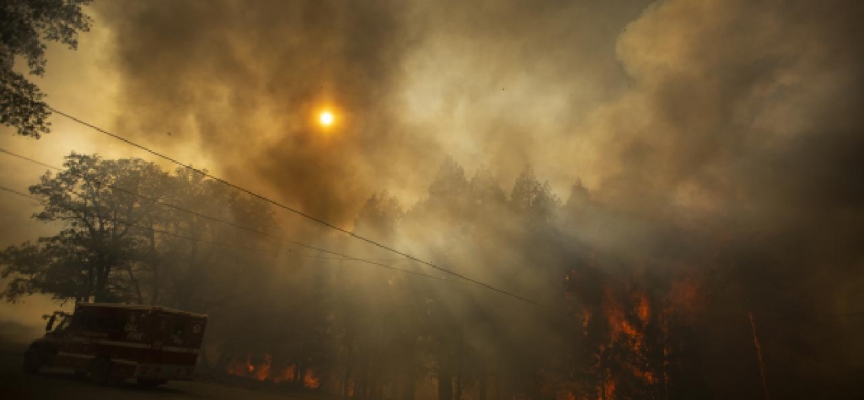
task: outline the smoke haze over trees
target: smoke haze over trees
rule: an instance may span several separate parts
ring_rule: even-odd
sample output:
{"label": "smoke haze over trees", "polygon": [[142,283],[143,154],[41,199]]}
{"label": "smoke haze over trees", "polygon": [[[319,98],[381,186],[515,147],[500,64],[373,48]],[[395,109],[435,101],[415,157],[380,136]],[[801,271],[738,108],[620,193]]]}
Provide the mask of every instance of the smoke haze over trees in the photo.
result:
{"label": "smoke haze over trees", "polygon": [[[3,253],[4,268],[25,279],[8,288],[7,298],[33,293],[163,304],[211,314],[206,364],[216,371],[257,380],[287,382],[362,398],[436,397],[440,400],[575,398],[763,398],[763,383],[772,398],[854,398],[861,391],[864,351],[860,344],[864,223],[864,90],[863,5],[852,1],[707,0],[619,1],[366,1],[219,1],[102,1],[91,5],[95,31],[81,37],[81,54],[106,54],[98,62],[74,58],[113,89],[106,98],[68,97],[98,111],[104,127],[346,229],[547,306],[539,308],[484,289],[266,206],[185,169],[169,170],[154,160],[81,134],[47,135],[36,144],[61,147],[69,169],[38,182],[9,161],[0,172],[48,203],[36,215],[61,233],[27,235]],[[295,240],[443,279],[423,278],[289,245],[280,239]],[[275,236],[245,231],[114,190],[108,184]],[[338,124],[324,133],[311,118],[322,107],[332,108]],[[84,41],[98,34],[108,45],[88,51]],[[754,325],[765,361],[762,381],[754,340]],[[108,157],[83,155],[78,140]],[[72,82],[78,64],[63,61]],[[19,200],[0,199],[4,212]]]}
{"label": "smoke haze over trees", "polygon": [[[781,336],[782,329],[806,329],[819,322],[837,323],[829,315],[809,314],[805,305],[764,283],[752,288],[749,281],[752,270],[726,264],[754,257],[722,244],[708,252],[690,230],[672,227],[649,235],[666,235],[662,247],[650,242],[622,253],[585,234],[606,228],[647,232],[636,223],[598,205],[579,181],[563,203],[527,164],[511,188],[505,191],[485,166],[469,174],[450,157],[440,167],[423,200],[407,207],[385,191],[370,197],[356,216],[353,232],[364,237],[410,249],[417,256],[541,303],[538,307],[454,278],[342,236],[319,236],[312,245],[424,275],[418,276],[284,243],[274,216],[266,205],[183,167],[171,173],[140,159],[104,160],[97,156],[71,154],[60,173],[48,173],[29,191],[46,205],[33,217],[45,221],[63,220],[66,227],[56,235],[9,248],[0,254],[5,276],[14,278],[2,294],[13,301],[32,293],[47,293],[58,299],[112,301],[170,306],[212,315],[204,366],[214,372],[363,398],[425,398],[436,393],[438,399],[541,398],[684,398],[759,394],[761,382],[747,317],[756,306],[770,354],[785,360],[772,366],[773,393],[842,394],[854,389],[854,365],[834,363],[836,375],[815,375],[827,365],[814,365],[801,348],[824,355],[832,333],[812,331],[806,336]],[[771,310],[766,305],[776,302],[784,307]]]}

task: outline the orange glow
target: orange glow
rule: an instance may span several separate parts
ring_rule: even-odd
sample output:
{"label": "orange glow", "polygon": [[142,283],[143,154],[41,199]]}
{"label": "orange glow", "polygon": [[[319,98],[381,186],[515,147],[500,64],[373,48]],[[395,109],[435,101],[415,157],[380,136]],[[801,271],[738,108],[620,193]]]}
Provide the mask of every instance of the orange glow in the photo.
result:
{"label": "orange glow", "polygon": [[647,297],[644,292],[640,294],[637,304],[637,313],[639,318],[644,324],[648,323],[650,319],[651,313],[649,302]]}
{"label": "orange glow", "polygon": [[700,306],[699,284],[691,279],[685,279],[674,283],[669,294],[667,295],[670,311],[675,311],[682,313],[692,314]]}
{"label": "orange glow", "polygon": [[305,388],[315,389],[319,387],[320,383],[320,379],[313,374],[312,371],[307,370],[304,377],[304,381],[303,383]]}
{"label": "orange glow", "polygon": [[[605,338],[597,344],[591,368],[600,378],[592,387],[580,392],[594,394],[590,397],[600,400],[610,400],[618,398],[622,393],[616,393],[618,384],[632,384],[634,378],[651,390],[661,390],[668,394],[670,378],[668,373],[671,357],[678,342],[670,342],[669,331],[675,325],[694,318],[703,305],[700,282],[690,277],[684,277],[673,282],[665,296],[660,297],[646,291],[644,286],[636,279],[623,282],[613,282],[603,286],[598,310],[584,309],[579,316],[584,337],[589,337],[589,326],[605,325]],[[662,360],[655,360],[649,350],[661,350]],[[661,335],[656,337],[647,333],[656,327]]]}
{"label": "orange glow", "polygon": [[265,381],[269,377],[272,358],[269,354],[265,354],[263,363],[256,366],[255,373],[255,378],[259,381]]}
{"label": "orange glow", "polygon": [[[612,343],[616,341],[620,335],[624,334],[631,338],[635,339],[635,345],[640,348],[642,340],[642,334],[627,320],[623,304],[617,300],[612,289],[607,287],[604,294],[603,311],[607,319],[610,330]],[[642,307],[636,310],[641,313]],[[648,311],[645,311],[647,317]]]}
{"label": "orange glow", "polygon": [[272,365],[273,360],[271,354],[264,354],[263,359],[260,363],[252,363],[252,354],[248,354],[245,359],[235,359],[235,361],[228,363],[225,368],[225,372],[230,375],[252,379],[262,382],[267,381],[271,381],[275,383],[289,382],[294,380],[295,366],[293,365],[279,369],[275,369]]}
{"label": "orange glow", "polygon": [[295,365],[291,365],[286,368],[282,369],[281,371],[271,378],[274,383],[293,382],[295,373],[296,367]]}
{"label": "orange glow", "polygon": [[233,363],[229,363],[226,367],[225,372],[230,375],[237,376],[244,376],[255,368],[255,367],[248,363],[248,359],[239,361]]}
{"label": "orange glow", "polygon": [[[610,378],[604,379],[600,400],[608,400],[615,399],[615,392],[616,386],[614,380]],[[607,375],[609,375],[611,371],[607,371]]]}
{"label": "orange glow", "polygon": [[335,118],[334,114],[330,111],[329,110],[325,110],[321,112],[320,113],[318,119],[320,124],[325,127],[330,126],[335,122]]}

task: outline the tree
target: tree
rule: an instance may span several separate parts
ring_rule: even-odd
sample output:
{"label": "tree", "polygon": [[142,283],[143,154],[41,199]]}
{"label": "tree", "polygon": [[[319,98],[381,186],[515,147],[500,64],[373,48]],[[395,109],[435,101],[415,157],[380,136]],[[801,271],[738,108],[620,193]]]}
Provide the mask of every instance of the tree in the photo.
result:
{"label": "tree", "polygon": [[453,159],[448,157],[440,167],[436,176],[429,188],[429,192],[430,198],[445,198],[462,194],[468,188],[468,182],[465,176],[464,169]]}
{"label": "tree", "polygon": [[[244,253],[241,260],[231,250],[260,249],[261,238],[237,227],[241,225],[260,232],[270,232],[274,224],[270,208],[264,203],[241,194],[198,173],[181,167],[172,175],[152,163],[137,159],[106,160],[94,155],[73,154],[66,158],[65,169],[55,174],[46,173],[37,184],[30,187],[30,192],[43,200],[44,208],[33,217],[44,222],[61,222],[65,226],[55,235],[8,248],[0,253],[3,278],[12,278],[2,296],[11,302],[34,293],[49,294],[59,300],[85,301],[91,297],[98,301],[124,301],[155,304],[200,310],[214,307],[240,295],[243,290],[234,273],[241,262],[249,278],[263,280],[251,267],[264,264],[260,251],[253,255]],[[213,217],[236,225],[214,223]]]}
{"label": "tree", "polygon": [[46,41],[55,41],[66,45],[71,49],[76,49],[78,32],[89,32],[91,19],[84,14],[81,7],[92,0],[4,0],[0,6],[0,53],[0,123],[17,128],[18,134],[38,138],[43,134],[48,133],[50,124],[46,121],[50,113],[49,107],[43,100],[45,96],[36,85],[31,82],[22,74],[14,71],[15,57],[23,57],[26,61],[29,75],[43,76],[47,61],[45,57]]}
{"label": "tree", "polygon": [[355,231],[364,236],[379,240],[390,240],[395,233],[396,224],[402,214],[402,209],[397,199],[386,192],[374,195],[368,199],[359,213],[355,221]]}
{"label": "tree", "polygon": [[38,220],[48,222],[61,221],[67,226],[56,235],[6,250],[0,260],[5,265],[4,276],[17,275],[3,295],[10,301],[31,293],[51,293],[55,298],[85,300],[92,296],[98,301],[116,301],[124,298],[129,294],[124,273],[132,274],[131,265],[140,255],[142,228],[139,224],[156,205],[130,193],[145,191],[158,198],[158,192],[163,189],[167,176],[157,165],[137,159],[103,160],[97,156],[73,154],[66,158],[65,170],[53,175],[49,172],[42,177],[40,183],[30,187],[30,193],[43,199],[44,209],[33,216]]}
{"label": "tree", "polygon": [[79,261],[78,247],[74,245],[73,238],[66,232],[51,238],[40,238],[36,243],[26,242],[19,246],[11,246],[0,254],[0,265],[9,265],[2,273],[2,278],[12,278],[2,295],[10,301],[14,302],[25,296],[36,293],[47,294],[58,300],[79,299],[86,290],[88,284],[85,265]]}
{"label": "tree", "polygon": [[[208,294],[208,290],[220,293],[220,298],[230,298],[238,290],[229,273],[241,265],[247,268],[264,263],[265,253],[244,251],[239,255],[231,248],[214,244],[224,243],[247,248],[262,248],[261,243],[264,238],[233,226],[227,225],[202,216],[216,216],[222,220],[263,232],[272,232],[275,225],[272,211],[267,204],[240,193],[195,171],[180,167],[169,177],[168,192],[165,197],[166,202],[181,208],[163,208],[165,215],[153,214],[152,226],[160,231],[170,232],[174,235],[154,235],[151,255],[155,259],[147,265],[151,273],[151,298],[159,303],[185,309],[205,309],[215,304]],[[196,215],[182,210],[195,210]]]}
{"label": "tree", "polygon": [[554,214],[560,206],[560,199],[552,191],[548,181],[541,184],[537,179],[531,166],[527,165],[516,179],[511,195],[511,206],[517,214],[523,217],[529,224],[542,226],[549,222],[554,218]]}
{"label": "tree", "polygon": [[581,179],[577,179],[571,188],[571,194],[564,207],[574,213],[583,213],[591,207],[591,198],[587,188],[582,183]]}

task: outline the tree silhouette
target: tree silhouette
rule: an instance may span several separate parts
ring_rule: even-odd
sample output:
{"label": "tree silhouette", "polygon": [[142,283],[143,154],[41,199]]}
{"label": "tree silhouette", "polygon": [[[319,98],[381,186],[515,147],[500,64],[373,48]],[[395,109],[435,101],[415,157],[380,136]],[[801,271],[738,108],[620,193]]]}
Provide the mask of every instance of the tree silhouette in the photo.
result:
{"label": "tree silhouette", "polygon": [[71,49],[76,49],[78,32],[89,32],[91,19],[80,8],[92,0],[5,0],[0,5],[0,53],[0,123],[17,128],[18,134],[38,138],[43,134],[48,133],[50,124],[47,119],[50,114],[48,106],[43,100],[45,96],[36,85],[31,82],[21,73],[14,71],[15,57],[23,57],[27,64],[29,74],[43,76],[47,61],[45,57],[46,41],[55,41],[66,45]]}
{"label": "tree silhouette", "polygon": [[[34,292],[51,293],[56,297],[85,300],[92,296],[98,301],[115,301],[128,295],[123,272],[130,272],[130,266],[139,255],[137,248],[141,243],[141,221],[153,208],[153,203],[142,203],[141,199],[128,193],[161,186],[167,175],[154,164],[138,160],[103,160],[97,156],[79,155],[74,153],[66,158],[65,169],[53,176],[49,171],[42,177],[40,183],[30,187],[31,194],[43,199],[44,209],[33,217],[44,222],[63,221],[67,227],[54,237],[41,239],[35,244],[29,244],[4,252],[3,262],[8,266],[3,273],[30,276],[27,285],[23,284],[22,278],[15,279],[4,294],[10,301]],[[78,279],[68,281],[76,288],[70,292],[47,284],[57,278],[48,278],[58,273],[62,275],[74,274]],[[39,254],[47,261],[34,271],[23,254]],[[42,275],[46,279],[31,279]],[[115,190],[120,186],[127,191]]]}

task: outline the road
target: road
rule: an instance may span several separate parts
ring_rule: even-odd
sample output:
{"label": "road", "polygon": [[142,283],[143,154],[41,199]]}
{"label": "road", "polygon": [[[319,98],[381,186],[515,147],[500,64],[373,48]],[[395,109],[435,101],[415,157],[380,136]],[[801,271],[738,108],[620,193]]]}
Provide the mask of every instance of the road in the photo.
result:
{"label": "road", "polygon": [[309,398],[282,393],[269,393],[208,382],[172,382],[154,389],[143,390],[130,383],[118,386],[99,386],[75,377],[70,373],[59,370],[48,370],[37,375],[26,375],[21,370],[22,356],[18,353],[0,352],[0,399],[17,400],[41,400],[46,399],[81,400],[113,400],[120,399],[137,400],[141,399],[154,400],[206,399],[281,400],[293,398],[307,400]]}

